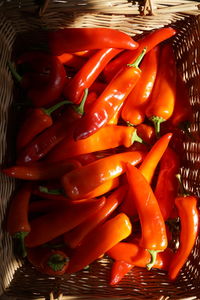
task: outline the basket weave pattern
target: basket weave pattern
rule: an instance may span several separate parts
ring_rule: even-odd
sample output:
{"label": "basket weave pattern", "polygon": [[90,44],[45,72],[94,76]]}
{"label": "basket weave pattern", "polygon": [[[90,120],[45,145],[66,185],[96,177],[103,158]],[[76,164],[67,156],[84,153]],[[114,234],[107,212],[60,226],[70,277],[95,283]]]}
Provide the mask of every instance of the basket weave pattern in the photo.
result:
{"label": "basket weave pattern", "polygon": [[[195,137],[194,141],[188,138],[184,142],[184,165],[181,170],[185,187],[200,197],[200,145],[199,141],[200,123],[200,86],[199,82],[200,66],[200,17],[197,16],[197,12],[190,12],[191,16],[187,13],[181,14],[172,12],[165,16],[144,16],[146,17],[105,13],[72,11],[68,14],[61,9],[55,9],[55,2],[47,8],[42,18],[36,17],[35,8],[31,10],[26,5],[20,9],[12,10],[8,7],[4,12],[5,17],[0,14],[0,62],[1,82],[0,97],[1,101],[0,108],[0,130],[1,144],[0,157],[2,165],[9,165],[12,161],[13,157],[16,117],[13,106],[13,92],[14,84],[6,63],[12,57],[18,35],[26,36],[26,44],[32,40],[32,31],[37,31],[45,27],[51,28],[76,27],[109,27],[119,29],[131,35],[141,34],[145,30],[149,30],[171,24],[180,31],[174,40],[174,48],[178,67],[188,87],[190,94],[190,99],[194,114],[194,121],[191,125],[190,130]],[[77,297],[81,299],[118,297],[122,299],[158,299],[162,296],[167,299],[182,299],[188,297],[193,297],[200,300],[200,273],[200,242],[198,238],[195,246],[177,281],[173,283],[168,282],[166,273],[162,271],[149,271],[135,267],[116,287],[110,287],[108,283],[110,263],[107,258],[95,262],[89,269],[61,278],[48,277],[39,273],[27,263],[23,264],[15,258],[12,252],[12,241],[3,229],[0,234],[0,275],[1,279],[0,294],[6,290],[6,295],[15,296],[18,300],[47,297],[53,291],[56,297],[60,294]],[[1,196],[0,221],[4,229],[6,209],[10,196],[16,185],[15,181],[0,174],[1,178],[0,194]]]}

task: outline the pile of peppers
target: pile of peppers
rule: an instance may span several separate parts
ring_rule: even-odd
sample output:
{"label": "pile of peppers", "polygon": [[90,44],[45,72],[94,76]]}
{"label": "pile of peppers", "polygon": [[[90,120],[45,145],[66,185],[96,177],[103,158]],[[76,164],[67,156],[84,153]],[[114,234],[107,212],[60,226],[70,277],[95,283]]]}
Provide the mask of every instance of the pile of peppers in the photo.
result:
{"label": "pile of peppers", "polygon": [[13,165],[0,169],[5,175],[20,179],[20,183],[10,200],[7,216],[7,230],[14,239],[18,254],[26,259],[42,273],[55,276],[74,273],[89,267],[96,260],[102,257],[111,258],[110,285],[117,285],[127,273],[136,267],[151,269],[165,270],[170,280],[175,280],[186,262],[193,248],[198,234],[199,222],[198,200],[195,195],[188,195],[184,188],[179,174],[182,163],[180,143],[188,132],[180,128],[182,125],[192,121],[192,114],[187,87],[177,68],[172,45],[176,32],[171,26],[149,32],[136,40],[121,31],[104,28],[71,28],[48,31],[48,52],[36,51],[22,53],[12,62],[8,62],[10,70],[16,81],[16,87],[23,92],[25,105],[23,106],[16,138],[16,160]]}

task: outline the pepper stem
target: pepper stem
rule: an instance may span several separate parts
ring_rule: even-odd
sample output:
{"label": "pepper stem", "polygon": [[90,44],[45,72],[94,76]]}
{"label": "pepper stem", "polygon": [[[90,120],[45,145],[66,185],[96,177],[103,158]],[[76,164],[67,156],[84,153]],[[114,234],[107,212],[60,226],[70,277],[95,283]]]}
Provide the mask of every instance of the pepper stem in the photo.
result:
{"label": "pepper stem", "polygon": [[13,65],[9,60],[7,63],[7,64],[11,72],[13,77],[20,83],[22,80],[22,76],[20,75],[19,74],[15,69]]}
{"label": "pepper stem", "polygon": [[178,179],[179,184],[180,194],[185,197],[188,196],[189,196],[189,194],[184,187],[183,184],[181,177],[181,175],[180,174],[176,174],[176,178]]}
{"label": "pepper stem", "polygon": [[67,264],[69,260],[68,258],[63,256],[60,254],[54,254],[50,256],[47,263],[50,268],[54,271],[56,272],[57,271],[61,271],[66,264],[66,262]]}
{"label": "pepper stem", "polygon": [[136,142],[143,143],[143,142],[142,138],[139,137],[137,133],[137,130],[135,129],[134,133],[133,133],[131,141],[132,141],[132,143]]}
{"label": "pepper stem", "polygon": [[139,67],[139,65],[141,62],[143,58],[146,53],[146,47],[145,47],[140,54],[132,64],[127,64],[127,66],[137,68]]}
{"label": "pepper stem", "polygon": [[62,106],[66,104],[72,104],[72,102],[68,101],[62,101],[58,103],[51,107],[47,109],[43,109],[43,110],[45,113],[46,114],[50,116],[53,112]]}
{"label": "pepper stem", "polygon": [[84,113],[84,106],[87,99],[88,93],[88,89],[87,87],[84,91],[84,93],[81,103],[77,106],[74,105],[74,107],[75,111],[81,115],[85,114]]}
{"label": "pepper stem", "polygon": [[156,116],[152,116],[150,119],[154,124],[155,132],[158,137],[160,133],[160,124],[166,120],[161,117]]}
{"label": "pepper stem", "polygon": [[150,253],[151,257],[150,264],[149,262],[146,266],[148,271],[149,270],[154,266],[154,265],[156,261],[157,253],[161,251],[156,250],[152,250],[148,249],[149,254]]}
{"label": "pepper stem", "polygon": [[48,188],[43,186],[39,186],[39,191],[44,193],[56,195],[61,195],[62,194],[61,190],[57,189],[53,189],[49,190]]}
{"label": "pepper stem", "polygon": [[15,233],[13,237],[17,240],[17,249],[20,255],[24,258],[27,256],[26,247],[25,249],[24,239],[28,234],[28,232],[18,232],[16,233]]}

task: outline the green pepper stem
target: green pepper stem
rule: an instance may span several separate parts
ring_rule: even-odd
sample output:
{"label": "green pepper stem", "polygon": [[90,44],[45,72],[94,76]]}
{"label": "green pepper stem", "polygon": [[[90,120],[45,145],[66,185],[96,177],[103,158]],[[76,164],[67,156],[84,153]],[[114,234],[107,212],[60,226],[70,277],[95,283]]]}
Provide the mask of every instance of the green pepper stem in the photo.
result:
{"label": "green pepper stem", "polygon": [[189,196],[189,194],[184,187],[183,184],[181,177],[181,175],[180,174],[176,174],[176,178],[178,179],[179,185],[179,191],[180,189],[179,195],[183,196],[184,197]]}
{"label": "green pepper stem", "polygon": [[136,142],[143,143],[143,142],[142,138],[139,137],[137,133],[137,130],[135,129],[134,133],[133,133],[131,141],[132,141],[132,143]]}
{"label": "green pepper stem", "polygon": [[84,106],[87,99],[88,94],[88,90],[87,87],[84,91],[83,99],[82,99],[81,103],[77,106],[73,105],[75,106],[73,106],[75,111],[81,115],[85,114],[84,113]]}
{"label": "green pepper stem", "polygon": [[161,117],[156,116],[152,116],[150,119],[154,124],[154,125],[156,136],[159,136],[160,132],[160,124],[166,120]]}
{"label": "green pepper stem", "polygon": [[39,186],[39,191],[45,193],[55,195],[61,195],[62,193],[60,189],[53,189],[49,190],[48,188],[43,186]]}
{"label": "green pepper stem", "polygon": [[140,54],[132,64],[127,64],[127,66],[137,68],[139,67],[139,65],[141,62],[143,58],[146,53],[146,47],[145,47]]}
{"label": "green pepper stem", "polygon": [[25,246],[24,239],[28,234],[28,232],[18,232],[14,234],[13,238],[17,240],[17,247],[19,252],[22,257],[23,258],[24,258],[28,255],[27,254]]}
{"label": "green pepper stem", "polygon": [[150,262],[146,265],[148,271],[149,270],[154,266],[154,265],[156,261],[157,253],[161,251],[156,250],[152,250],[148,249],[149,254],[150,252],[151,258]]}
{"label": "green pepper stem", "polygon": [[47,109],[43,109],[43,110],[45,113],[46,114],[50,116],[53,112],[62,106],[66,104],[72,104],[72,102],[68,101],[62,101],[58,103],[51,107]]}
{"label": "green pepper stem", "polygon": [[19,75],[19,74],[15,69],[13,65],[9,60],[7,63],[7,64],[14,78],[20,83],[22,80],[22,76]]}
{"label": "green pepper stem", "polygon": [[47,263],[50,268],[54,271],[56,272],[57,271],[61,271],[66,264],[66,262],[67,264],[69,260],[68,258],[63,256],[60,254],[54,254],[50,256]]}

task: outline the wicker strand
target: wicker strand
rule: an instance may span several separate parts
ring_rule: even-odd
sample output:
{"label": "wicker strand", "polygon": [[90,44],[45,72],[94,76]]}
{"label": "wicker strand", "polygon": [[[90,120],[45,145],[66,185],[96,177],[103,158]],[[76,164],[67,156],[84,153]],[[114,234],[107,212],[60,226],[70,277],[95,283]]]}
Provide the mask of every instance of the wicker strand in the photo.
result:
{"label": "wicker strand", "polygon": [[146,0],[144,5],[143,14],[144,15],[148,15],[146,14],[153,16],[151,15],[155,15],[155,14],[153,10],[153,0]]}

